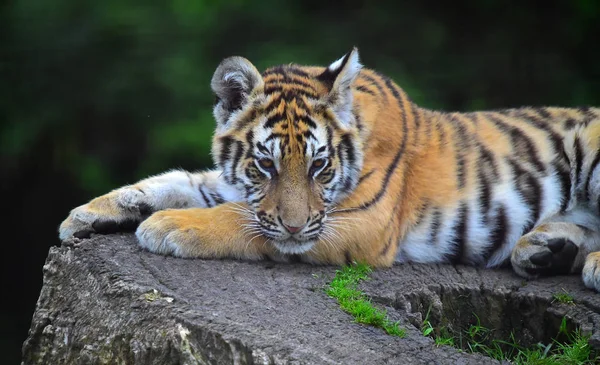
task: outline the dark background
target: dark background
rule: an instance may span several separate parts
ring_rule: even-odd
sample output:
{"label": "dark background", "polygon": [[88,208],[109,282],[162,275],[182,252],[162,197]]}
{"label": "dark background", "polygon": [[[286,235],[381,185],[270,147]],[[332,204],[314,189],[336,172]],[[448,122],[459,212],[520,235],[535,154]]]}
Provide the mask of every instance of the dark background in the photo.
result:
{"label": "dark background", "polygon": [[0,181],[2,192],[3,271],[0,352],[3,364],[18,363],[42,280],[42,267],[50,246],[59,244],[56,230],[71,208],[111,189],[171,168],[202,169],[211,165],[209,150],[212,128],[210,79],[221,58],[237,54],[249,58],[260,70],[275,64],[288,62],[327,65],[357,45],[364,65],[391,76],[420,105],[431,108],[462,111],[529,105],[600,105],[600,5],[598,1],[520,2],[512,5],[500,0],[391,2],[353,1],[343,3],[323,1],[240,0],[230,1],[177,0],[147,5],[142,1],[21,0],[0,4]]}

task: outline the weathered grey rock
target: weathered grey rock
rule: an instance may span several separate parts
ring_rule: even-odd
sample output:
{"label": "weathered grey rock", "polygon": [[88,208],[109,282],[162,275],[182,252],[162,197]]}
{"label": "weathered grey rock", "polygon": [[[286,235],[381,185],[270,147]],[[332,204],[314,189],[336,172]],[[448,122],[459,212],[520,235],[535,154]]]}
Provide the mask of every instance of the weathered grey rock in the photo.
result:
{"label": "weathered grey rock", "polygon": [[[341,311],[336,301],[325,294],[323,288],[334,276],[336,267],[249,262],[175,259],[152,254],[139,249],[132,235],[112,235],[72,241],[51,249],[44,270],[44,283],[23,352],[23,364],[400,364],[479,364],[498,363],[481,355],[464,353],[447,346],[436,347],[432,339],[422,336],[419,328],[423,314],[430,310],[430,321],[455,329],[473,319],[476,312],[483,324],[496,328],[501,335],[513,328],[522,341],[536,341],[554,335],[563,316],[568,317],[570,326],[579,326],[592,335],[592,345],[600,345],[600,296],[584,288],[577,276],[548,278],[527,283],[507,270],[482,270],[444,265],[400,265],[391,269],[377,270],[361,288],[380,305],[386,307],[390,316],[400,321],[409,334],[403,339],[390,336],[378,329],[354,323],[351,316]],[[552,303],[552,295],[564,289],[575,298],[575,304]]]}

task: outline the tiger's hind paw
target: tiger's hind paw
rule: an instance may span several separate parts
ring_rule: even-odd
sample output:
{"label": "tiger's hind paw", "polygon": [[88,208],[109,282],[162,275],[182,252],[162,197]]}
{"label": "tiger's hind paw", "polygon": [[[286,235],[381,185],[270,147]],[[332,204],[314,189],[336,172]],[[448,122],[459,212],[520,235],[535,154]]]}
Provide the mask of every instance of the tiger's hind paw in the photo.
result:
{"label": "tiger's hind paw", "polygon": [[540,225],[519,239],[511,254],[511,263],[516,273],[525,278],[534,278],[540,276],[561,275],[579,272],[583,265],[585,257],[590,251],[590,242],[594,242],[594,232],[582,226],[567,222],[551,222]]}
{"label": "tiger's hind paw", "polygon": [[598,292],[600,292],[600,252],[593,252],[586,257],[585,264],[582,271],[582,278],[585,286]]}
{"label": "tiger's hind paw", "polygon": [[531,235],[521,238],[513,250],[511,257],[511,263],[516,273],[527,278],[533,278],[538,276],[559,275],[571,273],[579,251],[579,247],[572,241],[566,238],[552,238]]}

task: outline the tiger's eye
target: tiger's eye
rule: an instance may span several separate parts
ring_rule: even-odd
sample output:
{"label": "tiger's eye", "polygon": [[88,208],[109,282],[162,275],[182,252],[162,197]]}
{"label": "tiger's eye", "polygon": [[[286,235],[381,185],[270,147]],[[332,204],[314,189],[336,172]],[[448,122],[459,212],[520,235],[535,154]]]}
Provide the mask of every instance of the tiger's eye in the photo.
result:
{"label": "tiger's eye", "polygon": [[264,158],[266,159],[262,159],[258,160],[259,165],[263,168],[268,170],[273,168],[274,167],[274,163],[272,160],[268,159]]}
{"label": "tiger's eye", "polygon": [[316,176],[317,172],[318,172],[322,171],[319,169],[323,168],[326,163],[326,160],[324,159],[318,159],[314,161],[313,162],[310,168],[309,173],[310,176]]}
{"label": "tiger's eye", "polygon": [[325,160],[323,159],[318,159],[313,162],[313,167],[315,168],[319,168],[323,166],[325,162]]}

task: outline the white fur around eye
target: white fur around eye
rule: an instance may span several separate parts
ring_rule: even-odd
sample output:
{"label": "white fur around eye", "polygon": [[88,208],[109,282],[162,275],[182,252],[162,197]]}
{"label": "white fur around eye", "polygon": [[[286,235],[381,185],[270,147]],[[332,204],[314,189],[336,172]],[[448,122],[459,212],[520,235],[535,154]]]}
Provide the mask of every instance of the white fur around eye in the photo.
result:
{"label": "white fur around eye", "polygon": [[[261,158],[254,160],[254,164],[257,168],[258,169],[270,179],[272,179],[273,178],[272,173],[267,170],[268,169],[263,168],[259,162],[259,161]],[[273,168],[277,173],[278,171],[277,165],[276,163],[273,159],[264,157],[266,158],[264,159],[268,159],[272,161],[273,163]]]}
{"label": "white fur around eye", "polygon": [[[326,158],[317,158],[312,161],[310,166],[309,169],[309,173],[313,178],[318,176],[328,165],[330,161]],[[323,160],[323,164],[321,166],[317,168],[313,168],[314,165],[313,165],[315,161],[320,161],[318,160]]]}

